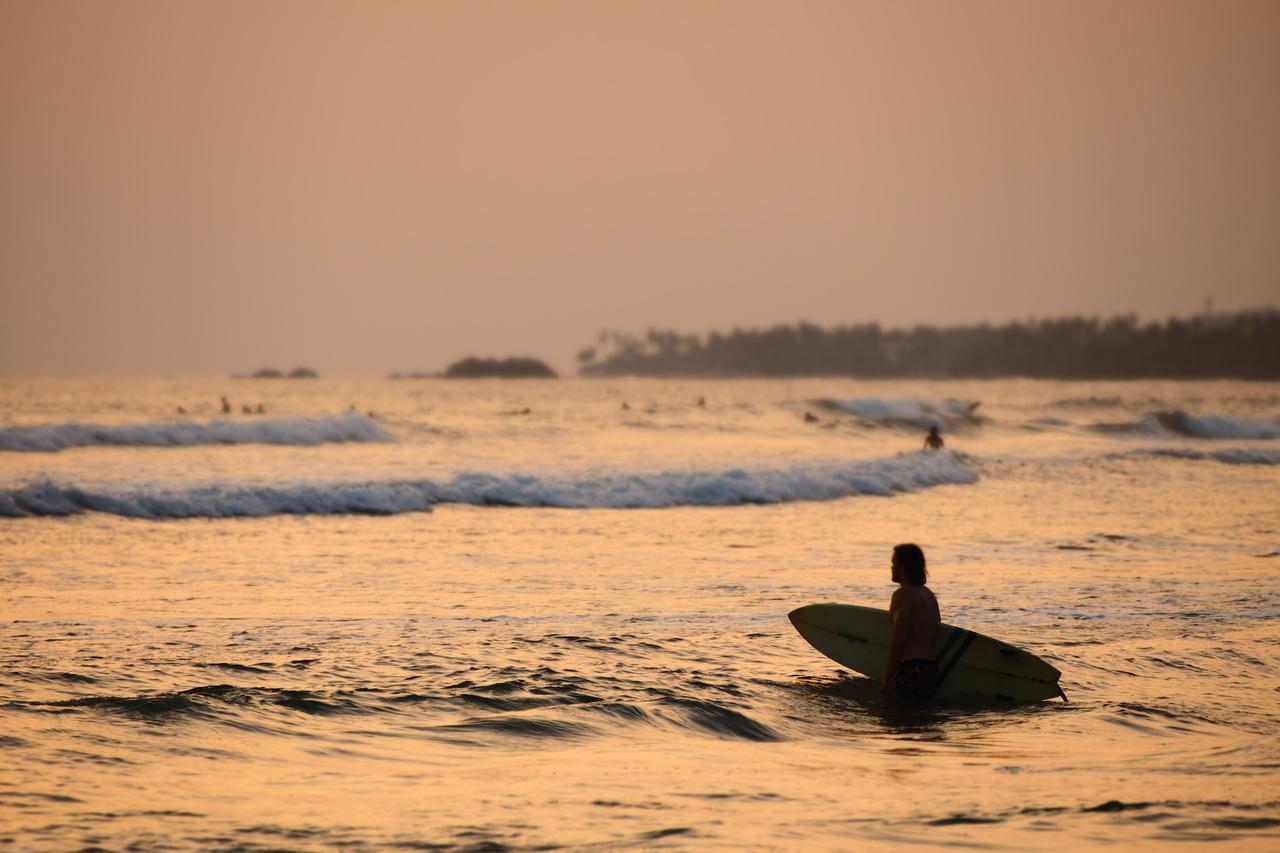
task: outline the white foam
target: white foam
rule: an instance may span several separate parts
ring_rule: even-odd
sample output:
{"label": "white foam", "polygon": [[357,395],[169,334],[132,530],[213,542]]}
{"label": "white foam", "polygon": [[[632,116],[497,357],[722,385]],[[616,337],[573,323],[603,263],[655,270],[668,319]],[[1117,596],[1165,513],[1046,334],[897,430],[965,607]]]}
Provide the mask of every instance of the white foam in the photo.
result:
{"label": "white foam", "polygon": [[1211,413],[1194,415],[1182,410],[1153,412],[1136,421],[1095,423],[1088,426],[1090,430],[1103,433],[1151,436],[1162,436],[1175,435],[1190,438],[1228,440],[1266,440],[1280,438],[1280,417],[1266,418],[1253,418],[1215,414]]}
{"label": "white foam", "polygon": [[0,492],[0,516],[66,515],[91,511],[146,518],[265,516],[281,514],[390,514],[428,510],[439,502],[485,505],[626,509],[831,500],[862,495],[886,496],[946,484],[976,483],[978,476],[955,455],[943,452],[925,452],[855,463],[793,465],[781,468],[668,471],[649,473],[608,473],[582,477],[509,474],[462,473],[443,483],[429,480],[370,483],[299,484],[275,486],[223,485],[180,491],[139,488],[92,490],[43,482]]}
{"label": "white foam", "polygon": [[508,476],[503,477],[481,474],[463,474],[437,489],[436,498],[440,502],[595,508],[652,508],[676,506],[707,506],[829,500],[860,495],[888,495],[944,484],[976,483],[978,476],[951,453],[919,453],[857,463],[792,465],[784,468],[735,468],[711,471],[699,470],[604,475],[588,478]]}
{"label": "white foam", "polygon": [[970,403],[956,399],[936,400],[921,398],[888,398],[867,397],[851,400],[835,400],[831,402],[836,409],[869,421],[886,422],[906,422],[922,428],[943,427],[956,422],[976,418]]}
{"label": "white foam", "polygon": [[1182,410],[1176,410],[1169,412],[1158,412],[1153,417],[1164,429],[1174,433],[1199,438],[1222,439],[1274,439],[1280,437],[1280,417],[1266,418],[1250,418],[1209,413],[1198,415],[1193,415]]}
{"label": "white foam", "polygon": [[106,445],[170,447],[215,444],[264,444],[308,446],[337,442],[383,442],[393,440],[370,418],[354,412],[332,417],[288,417],[236,420],[218,419],[203,423],[186,421],[144,424],[101,425],[72,422],[44,425],[0,428],[0,451],[39,452],[54,452],[69,448]]}
{"label": "white foam", "polygon": [[1219,450],[1204,451],[1190,448],[1152,448],[1138,452],[1142,455],[1183,459],[1200,461],[1207,460],[1236,465],[1280,465],[1280,450],[1267,448],[1230,448]]}
{"label": "white foam", "polygon": [[286,514],[369,514],[382,515],[431,510],[423,490],[413,484],[403,483],[273,486],[212,486],[183,491],[161,490],[87,490],[72,486],[60,486],[47,481],[0,492],[0,516],[63,516],[92,511],[137,518],[197,518],[262,517]]}

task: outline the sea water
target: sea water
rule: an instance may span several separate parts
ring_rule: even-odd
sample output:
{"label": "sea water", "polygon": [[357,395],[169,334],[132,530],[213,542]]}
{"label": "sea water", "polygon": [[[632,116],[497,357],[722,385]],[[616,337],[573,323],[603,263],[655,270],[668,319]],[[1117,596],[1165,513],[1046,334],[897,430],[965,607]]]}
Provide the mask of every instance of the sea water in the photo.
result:
{"label": "sea water", "polygon": [[[598,847],[872,849],[905,844],[972,847],[1165,846],[1174,841],[1276,849],[1280,829],[1280,384],[1217,382],[552,381],[32,379],[0,378],[0,843],[22,850],[512,849]],[[875,683],[824,659],[789,627],[788,610],[823,600],[886,606],[891,546],[909,540],[923,545],[944,619],[1031,650],[1060,669],[1068,701],[907,709],[882,699]],[[941,427],[945,450],[921,450],[928,426]]]}

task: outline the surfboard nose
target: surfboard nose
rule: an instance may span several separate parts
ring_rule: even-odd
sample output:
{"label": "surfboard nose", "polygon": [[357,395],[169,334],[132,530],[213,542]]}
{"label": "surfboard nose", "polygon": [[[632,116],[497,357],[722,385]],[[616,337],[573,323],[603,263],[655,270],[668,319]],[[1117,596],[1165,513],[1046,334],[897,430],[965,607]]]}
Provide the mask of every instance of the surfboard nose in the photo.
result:
{"label": "surfboard nose", "polygon": [[793,610],[788,613],[788,618],[794,627],[802,622],[812,621],[805,618],[807,614],[811,612],[816,605],[811,604],[802,606]]}

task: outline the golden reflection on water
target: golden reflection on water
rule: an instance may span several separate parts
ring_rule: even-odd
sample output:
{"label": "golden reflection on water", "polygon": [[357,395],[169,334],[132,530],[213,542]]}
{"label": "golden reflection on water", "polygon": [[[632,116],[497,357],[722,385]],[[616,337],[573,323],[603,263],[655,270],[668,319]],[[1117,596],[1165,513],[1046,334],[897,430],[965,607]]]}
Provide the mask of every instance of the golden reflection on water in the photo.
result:
{"label": "golden reflection on water", "polygon": [[[631,510],[438,506],[433,513],[151,522],[92,513],[67,519],[19,519],[0,522],[3,681],[0,834],[18,849],[171,845],[197,849],[322,849],[350,845],[779,847],[885,849],[906,844],[1026,847],[1224,842],[1264,850],[1280,840],[1280,562],[1264,555],[1275,544],[1276,468],[1124,459],[1023,472],[1019,462],[973,461],[981,481],[897,496],[774,505]],[[1033,650],[1061,669],[1070,704],[906,709],[885,703],[875,686],[822,658],[788,626],[786,612],[803,603],[834,600],[882,605],[889,596],[888,549],[904,539],[924,544],[945,619]]]}
{"label": "golden reflection on water", "polygon": [[[255,696],[209,706],[209,719],[78,708],[6,713],[6,733],[29,745],[4,774],[6,790],[65,794],[75,801],[24,801],[10,833],[70,819],[94,836],[94,811],[127,814],[101,829],[109,839],[131,835],[265,841],[278,826],[290,844],[330,845],[341,839],[581,844],[605,841],[832,846],[974,839],[1015,846],[1041,844],[1039,832],[1088,830],[1099,838],[1150,840],[1149,811],[1081,812],[1105,803],[1175,803],[1169,821],[1207,822],[1235,807],[1275,814],[1263,792],[1273,784],[1275,699],[1275,624],[1232,615],[1233,590],[1262,587],[1269,574],[1244,557],[1217,562],[1211,576],[1112,551],[1104,563],[1088,552],[1029,573],[1016,555],[992,551],[982,567],[932,530],[935,581],[949,618],[1034,649],[1062,667],[1071,705],[913,711],[886,706],[866,681],[840,675],[790,631],[783,614],[795,602],[832,599],[878,602],[889,591],[878,550],[857,540],[888,542],[920,516],[949,519],[958,502],[981,501],[952,534],[979,541],[1046,520],[992,512],[993,489],[976,497],[944,494],[878,501],[874,517],[861,504],[633,512],[445,508],[429,516],[203,522],[195,526],[87,518],[6,530],[12,620],[5,630],[10,662],[24,669],[86,674],[94,683],[16,683],[9,698],[23,703],[90,695],[147,696],[218,683],[360,701],[361,693],[467,694],[461,683],[520,682],[512,693],[535,699],[545,670],[582,680],[580,700],[504,712],[424,699],[350,713],[308,713]],[[777,736],[754,741],[692,723],[672,700],[705,702],[741,713]],[[562,734],[449,728],[488,715],[567,723]],[[639,721],[590,711],[599,702],[640,709]],[[413,667],[438,655],[446,665],[418,676]],[[1241,671],[1231,653],[1269,664]],[[1058,525],[1049,529],[1065,541],[1088,538]],[[845,553],[830,530],[850,531]],[[1223,615],[1179,620],[1185,610]]]}

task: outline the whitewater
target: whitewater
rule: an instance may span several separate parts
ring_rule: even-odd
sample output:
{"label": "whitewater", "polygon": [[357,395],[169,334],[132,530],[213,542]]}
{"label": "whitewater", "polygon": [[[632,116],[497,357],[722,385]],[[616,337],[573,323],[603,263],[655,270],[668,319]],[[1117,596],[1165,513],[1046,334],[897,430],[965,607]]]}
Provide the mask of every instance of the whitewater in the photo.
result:
{"label": "whitewater", "polygon": [[161,447],[212,444],[249,444],[253,443],[307,446],[330,442],[390,441],[386,433],[367,417],[353,413],[327,417],[256,418],[240,421],[223,418],[206,422],[180,421],[161,423],[87,424],[74,421],[39,425],[0,427],[0,451],[54,452],[68,448],[112,445]]}
{"label": "whitewater", "polygon": [[[1280,829],[1280,387],[1277,383],[772,380],[378,380],[60,379],[0,377],[0,660],[0,841],[19,849],[517,849],[634,847],[820,849],[981,846],[1163,848],[1172,843],[1274,849]],[[923,545],[945,620],[1028,648],[1060,669],[1070,702],[904,710],[884,701],[872,683],[817,655],[788,625],[788,610],[823,600],[886,606],[889,550],[903,540]],[[923,450],[926,429],[937,426],[947,447]]]}

